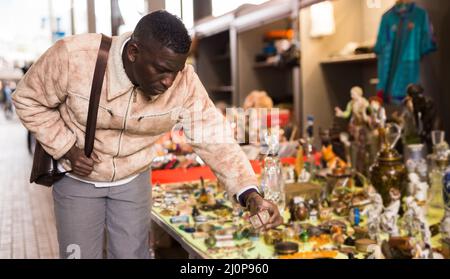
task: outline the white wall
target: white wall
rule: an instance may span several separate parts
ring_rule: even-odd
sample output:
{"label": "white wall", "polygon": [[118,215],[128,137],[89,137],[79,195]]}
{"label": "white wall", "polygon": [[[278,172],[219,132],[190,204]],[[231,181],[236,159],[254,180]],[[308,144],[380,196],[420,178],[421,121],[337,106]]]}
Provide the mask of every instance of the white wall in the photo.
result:
{"label": "white wall", "polygon": [[378,27],[381,22],[382,15],[395,4],[396,0],[381,0],[377,1],[369,0],[364,0],[361,6],[362,10],[363,28],[363,42],[367,41],[374,44],[378,33]]}
{"label": "white wall", "polygon": [[333,122],[335,106],[344,106],[350,97],[348,92],[352,85],[358,85],[363,86],[363,82],[367,83],[369,79],[376,76],[376,64],[372,64],[368,70],[359,64],[350,64],[341,66],[325,73],[324,67],[321,66],[320,62],[343,49],[349,42],[363,43],[367,41],[375,43],[382,15],[389,8],[394,4],[396,0],[380,0],[380,6],[367,6],[368,2],[375,2],[371,0],[334,0],[334,6],[336,29],[336,34],[320,38],[313,38],[309,37],[310,23],[310,9],[306,8],[300,11],[300,29],[302,53],[301,68],[303,100],[302,118],[305,122],[307,115],[314,115],[316,120],[316,127],[330,128]]}

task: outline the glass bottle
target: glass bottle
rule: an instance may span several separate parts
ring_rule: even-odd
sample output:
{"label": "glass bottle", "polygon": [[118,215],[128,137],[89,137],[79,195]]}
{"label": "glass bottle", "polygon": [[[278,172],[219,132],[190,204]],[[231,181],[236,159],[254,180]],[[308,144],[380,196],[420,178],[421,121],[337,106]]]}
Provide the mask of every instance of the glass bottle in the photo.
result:
{"label": "glass bottle", "polygon": [[316,172],[315,165],[314,150],[313,146],[314,138],[313,139],[314,133],[314,117],[312,116],[308,116],[307,119],[307,126],[306,130],[307,136],[304,146],[304,150],[306,157],[305,167],[310,174],[312,179],[313,177],[314,179]]}
{"label": "glass bottle", "polygon": [[444,205],[442,197],[442,190],[445,186],[443,182],[446,171],[449,164],[449,147],[445,140],[445,132],[441,131],[432,131],[433,153],[429,156],[431,168],[429,175],[430,187],[430,192],[431,198],[430,207],[438,208],[442,208]]}
{"label": "glass bottle", "polygon": [[284,186],[285,186],[282,166],[278,156],[279,146],[278,134],[270,134],[266,131],[265,139],[265,143],[267,147],[266,156],[264,160],[264,167],[262,172],[261,181],[261,190],[263,194],[265,199],[269,200],[276,204],[281,214],[283,214],[285,207],[285,197]]}
{"label": "glass bottle", "polygon": [[442,234],[442,239],[447,241],[443,243],[447,243],[450,239],[450,167],[447,169],[443,178],[443,184],[442,193],[445,212],[441,222],[440,228],[441,236]]}
{"label": "glass bottle", "polygon": [[208,196],[205,185],[203,177],[201,177],[201,190],[200,195],[198,200],[200,204],[206,204],[208,201]]}

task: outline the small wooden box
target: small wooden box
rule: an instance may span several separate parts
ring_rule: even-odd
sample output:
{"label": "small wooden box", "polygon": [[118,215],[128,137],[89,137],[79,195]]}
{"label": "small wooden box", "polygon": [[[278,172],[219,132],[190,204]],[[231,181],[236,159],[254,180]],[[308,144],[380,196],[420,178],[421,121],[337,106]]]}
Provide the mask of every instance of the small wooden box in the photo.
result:
{"label": "small wooden box", "polygon": [[292,184],[286,184],[285,187],[286,203],[289,203],[293,198],[298,196],[302,197],[306,200],[312,199],[317,201],[320,197],[322,190],[322,186],[317,184],[311,183],[294,183]]}

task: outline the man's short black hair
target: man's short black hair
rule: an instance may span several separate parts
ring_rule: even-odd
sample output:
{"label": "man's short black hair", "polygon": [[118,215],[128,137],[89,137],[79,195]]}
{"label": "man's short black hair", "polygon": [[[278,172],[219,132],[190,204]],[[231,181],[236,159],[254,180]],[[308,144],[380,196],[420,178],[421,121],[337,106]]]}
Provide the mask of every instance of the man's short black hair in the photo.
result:
{"label": "man's short black hair", "polygon": [[179,54],[184,54],[188,53],[191,45],[191,39],[186,28],[181,20],[177,17],[163,10],[159,10],[146,15],[138,23],[133,33],[133,40],[145,45],[153,39],[159,42],[164,46]]}

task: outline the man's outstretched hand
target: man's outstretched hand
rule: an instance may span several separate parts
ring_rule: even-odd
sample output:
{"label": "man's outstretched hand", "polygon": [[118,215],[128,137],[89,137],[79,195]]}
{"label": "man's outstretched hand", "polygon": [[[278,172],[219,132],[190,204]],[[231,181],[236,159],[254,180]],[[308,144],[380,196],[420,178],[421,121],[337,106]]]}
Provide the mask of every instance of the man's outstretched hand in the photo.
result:
{"label": "man's outstretched hand", "polygon": [[82,149],[80,149],[74,145],[64,156],[64,158],[68,159],[71,163],[72,171],[73,174],[80,176],[88,176],[93,171],[94,163],[100,163],[100,160],[98,156],[93,152],[90,158],[86,157]]}
{"label": "man's outstretched hand", "polygon": [[247,198],[246,204],[248,209],[252,215],[256,214],[262,211],[267,210],[270,215],[269,221],[265,224],[264,229],[266,230],[273,229],[277,227],[283,223],[283,219],[279,211],[277,206],[273,203],[267,200],[263,199],[259,193],[253,192]]}

